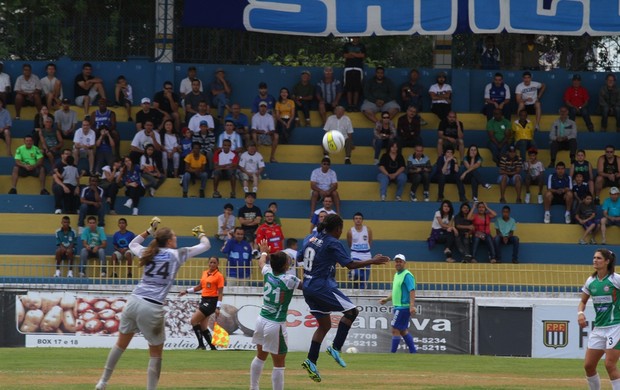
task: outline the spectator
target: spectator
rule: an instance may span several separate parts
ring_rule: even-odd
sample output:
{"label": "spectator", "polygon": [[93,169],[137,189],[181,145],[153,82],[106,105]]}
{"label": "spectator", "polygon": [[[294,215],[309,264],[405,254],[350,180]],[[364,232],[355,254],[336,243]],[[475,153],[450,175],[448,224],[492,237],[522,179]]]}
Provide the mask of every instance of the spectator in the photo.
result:
{"label": "spectator", "polygon": [[519,263],[518,257],[519,247],[519,237],[514,235],[516,228],[516,221],[510,216],[511,210],[509,206],[505,205],[502,209],[502,214],[501,218],[496,218],[495,223],[496,235],[494,241],[495,241],[496,257],[497,262],[500,263],[502,255],[501,251],[502,245],[512,245],[512,263],[517,264]]}
{"label": "spectator", "polygon": [[[104,193],[103,189],[99,185],[99,180],[97,176],[89,178],[89,185],[85,187],[81,190],[80,197],[78,228],[79,232],[81,233],[85,226],[84,221],[87,215],[98,215],[99,226],[104,227],[105,225],[105,216]],[[64,172],[68,171],[67,167],[65,167]]]}
{"label": "spectator", "polygon": [[615,148],[612,144],[605,147],[605,153],[597,159],[597,175],[595,181],[595,203],[597,206],[600,202],[599,197],[603,188],[610,187],[616,187],[620,185],[620,157],[615,155]]}
{"label": "spectator", "polygon": [[226,269],[227,273],[226,280],[227,287],[238,286],[243,286],[248,284],[248,280],[251,276],[252,246],[244,236],[244,229],[240,227],[234,227],[233,237],[228,239],[223,247],[222,246],[221,252],[228,255],[227,265]]}
{"label": "spectator", "polygon": [[396,183],[397,186],[395,198],[396,201],[401,201],[401,199],[404,187],[407,181],[407,176],[405,172],[406,164],[404,158],[401,153],[396,142],[392,141],[389,145],[388,152],[382,155],[378,166],[379,170],[377,177],[377,179],[380,185],[380,197],[381,201],[385,201],[387,192],[388,185],[392,182]]}
{"label": "spectator", "polygon": [[540,70],[540,62],[541,54],[540,54],[543,50],[542,46],[536,42],[534,34],[527,34],[526,37],[526,41],[521,46],[522,62],[521,60],[522,70]]}
{"label": "spectator", "polygon": [[458,234],[455,241],[458,251],[462,254],[464,263],[476,263],[476,261],[471,254],[471,240],[475,230],[472,221],[468,219],[470,208],[469,203],[463,202],[460,207],[459,211],[454,218],[454,225],[458,232]]}
{"label": "spectator", "polygon": [[198,142],[201,146],[201,153],[207,157],[207,166],[210,171],[213,167],[213,154],[215,149],[216,139],[215,134],[206,121],[201,121],[200,126],[200,131],[192,136],[192,142]]}
{"label": "spectator", "polygon": [[514,145],[519,151],[519,155],[523,160],[526,155],[526,151],[531,148],[537,148],[534,139],[534,126],[531,121],[527,118],[528,112],[525,110],[520,110],[518,114],[519,118],[512,125],[512,133],[514,136]]}
{"label": "spectator", "polygon": [[87,158],[88,162],[88,171],[91,176],[95,175],[94,165],[95,161],[95,150],[97,137],[95,133],[91,128],[90,123],[87,119],[82,122],[82,127],[75,132],[73,140],[73,155],[76,165],[80,166],[79,162],[81,158]]}
{"label": "spectator", "polygon": [[283,251],[290,259],[290,263],[289,268],[286,273],[296,277],[297,274],[297,268],[296,259],[298,248],[298,240],[294,238],[288,238],[286,241],[286,247]]}
{"label": "spectator", "polygon": [[512,185],[515,187],[516,197],[516,203],[522,203],[520,195],[521,193],[521,186],[522,182],[521,178],[522,160],[516,153],[514,146],[510,146],[507,153],[503,155],[500,160],[499,171],[498,184],[500,184],[500,203],[506,203],[505,196],[505,190],[508,185]]}
{"label": "spectator", "polygon": [[185,172],[182,178],[181,183],[183,190],[183,198],[187,198],[189,186],[190,182],[194,183],[197,178],[201,181],[199,194],[200,198],[204,198],[205,194],[204,192],[208,177],[208,173],[206,169],[207,159],[205,155],[201,153],[201,148],[200,143],[194,142],[192,145],[192,153],[191,153],[185,157]]}
{"label": "spectator", "polygon": [[100,173],[103,166],[112,164],[115,158],[115,154],[114,149],[116,148],[117,142],[111,134],[107,126],[108,125],[101,125],[96,134],[95,148],[95,172]]}
{"label": "spectator", "polygon": [[256,245],[265,239],[268,242],[269,252],[271,254],[284,250],[284,236],[282,232],[281,226],[275,223],[275,213],[269,209],[264,212],[264,222],[257,227],[255,241]]}
{"label": "spectator", "polygon": [[[591,193],[587,193],[577,208],[575,215],[576,221],[584,228],[584,232],[579,240],[579,244],[584,245],[589,244],[596,245],[595,236],[601,226],[601,222],[599,218],[597,218],[596,208],[593,203],[593,197]],[[590,234],[590,241],[586,240]]]}
{"label": "spectator", "polygon": [[484,95],[485,106],[484,106],[483,111],[489,122],[495,115],[495,110],[499,109],[503,116],[507,120],[509,120],[511,115],[511,100],[510,87],[504,83],[504,79],[502,73],[497,72],[494,76],[493,81],[485,86]]}
{"label": "spectator", "polygon": [[159,111],[151,108],[151,100],[147,97],[141,98],[141,103],[142,109],[136,113],[136,131],[138,132],[144,129],[147,121],[150,121],[152,124],[154,129],[161,130],[163,123],[164,119],[170,119],[169,114],[163,114]]}
{"label": "spectator", "polygon": [[190,92],[186,94],[184,98],[185,120],[186,123],[189,123],[194,115],[198,113],[200,102],[204,102],[208,104],[210,100],[210,94],[202,91],[202,86],[201,81],[197,79],[193,79],[191,82],[191,88]]}
{"label": "spectator", "polygon": [[55,214],[60,214],[64,211],[68,214],[74,214],[78,206],[80,193],[79,182],[79,174],[76,166],[75,168],[73,156],[65,150],[61,156],[61,160],[55,167],[53,177],[54,182],[52,186],[55,202]]}
{"label": "spectator", "polygon": [[333,201],[335,203],[336,213],[340,214],[340,200],[338,190],[338,181],[336,172],[330,168],[331,164],[331,160],[327,157],[324,157],[321,162],[321,167],[317,168],[312,171],[310,180],[311,196],[311,205],[310,203],[311,213],[315,210],[316,203],[326,197],[330,197]]}
{"label": "spectator", "polygon": [[4,140],[6,145],[6,151],[8,157],[12,157],[11,144],[11,132],[12,122],[9,111],[4,108],[4,100],[0,97],[0,138]]}
{"label": "spectator", "polygon": [[498,167],[499,165],[499,161],[502,155],[506,153],[508,148],[511,144],[513,135],[510,121],[502,116],[502,109],[496,108],[493,112],[493,117],[489,120],[488,120],[486,128],[489,140],[487,145],[492,155],[493,160]]}
{"label": "spectator", "polygon": [[450,111],[445,119],[442,119],[438,128],[438,136],[437,149],[438,155],[442,155],[444,150],[450,147],[454,150],[458,149],[460,158],[464,158],[464,130],[463,123],[457,119],[457,115],[455,111]]}
{"label": "spectator", "polygon": [[53,128],[53,117],[47,117],[44,122],[43,128],[39,129],[38,136],[40,140],[40,147],[43,155],[47,157],[50,163],[50,167],[54,166],[56,160],[60,155],[60,151],[63,145],[62,135],[59,130]]}
{"label": "spectator", "polygon": [[126,207],[132,209],[132,215],[138,215],[139,210],[138,208],[140,200],[145,195],[145,189],[142,182],[140,169],[139,165],[134,164],[130,157],[124,157],[124,164],[117,179],[117,185],[119,186],[124,185],[126,189],[126,195],[128,198],[124,205]]}
{"label": "spectator", "polygon": [[468,219],[472,221],[474,228],[473,244],[472,255],[474,260],[476,257],[477,251],[481,241],[485,243],[487,247],[489,255],[489,263],[497,263],[496,256],[496,249],[494,244],[494,240],[491,234],[491,220],[496,217],[496,212],[489,208],[487,204],[483,202],[475,202],[473,207],[468,214]]}
{"label": "spectator", "polygon": [[580,173],[582,174],[583,180],[588,186],[589,192],[594,195],[594,177],[591,164],[586,159],[585,161],[586,154],[585,150],[579,149],[576,153],[575,160],[571,163],[570,175],[574,180],[577,174]]}
{"label": "spectator", "polygon": [[573,185],[571,189],[573,193],[573,202],[572,211],[574,216],[577,207],[583,200],[587,194],[591,194],[588,184],[583,181],[583,176],[580,172],[573,177],[571,176],[573,183]]}
{"label": "spectator", "polygon": [[84,229],[80,236],[83,247],[80,253],[80,277],[86,277],[86,266],[89,258],[98,258],[100,263],[101,269],[100,278],[106,278],[106,260],[105,249],[107,245],[107,239],[103,226],[97,226],[97,218],[93,216],[88,216],[87,221],[88,227]]}
{"label": "spectator", "polygon": [[63,96],[62,84],[60,80],[56,76],[56,65],[53,63],[48,63],[45,68],[46,72],[46,76],[40,79],[41,86],[42,92],[42,101],[45,105],[51,109],[54,109],[60,106]]}
{"label": "spectator", "polygon": [[179,94],[181,99],[187,99],[187,95],[189,94],[192,89],[192,86],[195,80],[197,82],[199,87],[198,90],[203,93],[203,85],[201,80],[197,76],[197,70],[195,66],[189,66],[187,72],[187,77],[181,80],[179,87]]}
{"label": "spectator", "polygon": [[249,140],[250,142],[249,122],[249,118],[245,114],[241,112],[241,108],[239,103],[233,103],[231,107],[231,112],[225,117],[225,121],[232,121],[234,124],[235,131],[240,135],[243,140],[245,146],[247,147]]}
{"label": "spectator", "polygon": [[[419,71],[413,68],[409,73],[409,77],[408,81],[402,84],[400,88],[401,96],[400,94],[401,102],[400,106],[402,111],[406,111],[411,106],[415,107],[417,113],[423,112],[423,102],[425,97],[426,91],[425,87],[419,82]],[[426,122],[420,117],[420,125],[426,125]]]}
{"label": "spectator", "polygon": [[491,184],[485,182],[482,177],[479,169],[482,165],[483,160],[479,153],[477,145],[471,145],[468,149],[467,155],[463,160],[464,171],[460,176],[460,181],[463,183],[470,181],[472,188],[472,197],[474,202],[478,201],[478,185],[482,184],[485,189],[491,189]]}
{"label": "spectator", "polygon": [[525,203],[529,205],[531,197],[530,190],[530,185],[537,185],[538,189],[537,204],[543,204],[543,196],[542,194],[544,181],[544,175],[545,169],[541,161],[537,159],[538,152],[536,148],[530,148],[528,151],[528,160],[523,163],[523,168],[526,173],[525,178]]}
{"label": "spectator", "polygon": [[[116,266],[119,265],[122,260],[125,260],[127,264],[126,278],[132,278],[132,269],[131,271],[133,255],[129,248],[129,243],[135,238],[135,234],[127,229],[127,220],[121,217],[118,221],[119,230],[113,234],[113,245],[114,251],[111,257],[112,267],[112,276],[117,279],[119,275],[116,271]],[[120,266],[119,271],[120,273]]]}
{"label": "spectator", "polygon": [[230,238],[233,238],[233,232],[235,225],[236,220],[233,214],[234,207],[231,203],[226,203],[223,208],[223,213],[218,216],[217,221],[218,224],[216,237],[220,240],[225,241]]}
{"label": "spectator", "polygon": [[601,231],[601,244],[604,245],[606,244],[606,231],[608,226],[620,226],[620,203],[619,198],[620,190],[616,187],[610,187],[610,197],[606,199],[603,203],[602,208],[603,212],[603,216],[600,227]]}
{"label": "spectator", "polygon": [[175,122],[175,129],[180,129],[180,118],[178,110],[180,100],[178,95],[173,92],[173,84],[169,81],[165,81],[163,85],[163,90],[156,93],[153,98],[153,108],[161,113],[162,115],[170,117]]}
{"label": "spectator", "polygon": [[119,177],[123,161],[121,158],[115,158],[114,162],[110,165],[104,166],[102,169],[102,179],[100,183],[100,187],[104,188],[104,195],[108,204],[109,209],[108,214],[112,215],[116,215],[115,207],[115,203],[119,188],[117,181]]}
{"label": "spectator", "polygon": [[429,250],[432,250],[436,244],[444,244],[444,249],[445,261],[449,263],[454,263],[455,261],[452,257],[452,250],[454,246],[455,240],[458,234],[458,230],[454,226],[453,214],[454,214],[452,203],[448,200],[443,200],[440,205],[439,210],[435,212],[432,222],[431,233],[428,239],[427,239]]}
{"label": "spectator", "polygon": [[201,101],[198,105],[198,112],[194,114],[191,118],[188,123],[188,127],[194,134],[198,133],[203,122],[206,122],[209,130],[213,131],[215,126],[213,117],[210,113],[210,107],[206,101]]}
{"label": "spectator", "polygon": [[153,121],[147,120],[144,125],[144,129],[137,132],[134,136],[130,145],[130,152],[129,156],[136,165],[138,165],[141,158],[145,151],[145,147],[150,144],[154,146],[155,154],[155,159],[161,159],[161,137],[159,132],[155,131]]}
{"label": "spectator", "polygon": [[431,99],[431,111],[438,117],[440,121],[444,120],[452,109],[451,103],[452,101],[452,89],[450,85],[446,83],[447,74],[442,71],[437,76],[436,80],[437,82],[430,87],[429,92]]}
{"label": "spectator", "polygon": [[329,66],[324,68],[323,72],[325,77],[316,85],[315,89],[316,93],[315,96],[318,102],[319,113],[321,117],[322,123],[325,127],[327,119],[326,111],[331,111],[335,113],[335,109],[339,104],[343,93],[341,82],[333,77],[333,68]]}
{"label": "spectator", "polygon": [[601,132],[606,132],[608,124],[608,118],[610,114],[616,117],[616,131],[620,131],[620,124],[619,120],[620,112],[620,90],[616,85],[616,77],[612,72],[606,75],[606,82],[604,86],[602,86],[599,92],[599,106],[601,113]]}
{"label": "spectator", "polygon": [[415,147],[423,144],[421,134],[421,118],[418,114],[418,109],[412,105],[406,109],[406,114],[399,117],[396,128],[396,139],[401,149],[404,147]]}
{"label": "spectator", "polygon": [[[354,226],[347,231],[347,242],[351,252],[351,259],[354,261],[360,261],[372,259],[371,250],[373,240],[372,229],[364,224],[364,215],[360,212],[356,212],[353,217]],[[349,270],[349,280],[359,283],[353,287],[364,289],[368,288],[367,284],[370,280],[370,267],[360,268]]]}
{"label": "spectator", "polygon": [[424,154],[424,149],[422,145],[416,145],[414,151],[414,153],[408,157],[407,164],[408,179],[412,183],[410,191],[410,201],[417,202],[416,192],[419,184],[422,183],[423,187],[424,202],[428,202],[429,198],[430,176],[432,168],[429,157]]}
{"label": "spectator", "polygon": [[333,204],[333,200],[331,196],[325,196],[322,201],[322,207],[314,211],[311,215],[311,227],[310,231],[312,232],[316,231],[316,226],[321,222],[322,222],[321,218],[321,214],[325,212],[325,216],[331,214],[339,214],[334,210],[332,208]]}
{"label": "spectator", "polygon": [[501,64],[501,58],[499,49],[495,46],[495,40],[493,36],[487,36],[484,41],[484,45],[481,50],[480,59],[481,69],[492,70],[500,68]]}
{"label": "spectator", "polygon": [[243,190],[246,195],[249,191],[249,182],[251,181],[253,185],[251,192],[256,193],[258,192],[258,186],[262,173],[265,169],[265,165],[263,157],[257,150],[256,144],[253,142],[249,142],[247,151],[242,154],[239,160],[238,173],[239,178],[242,182]]}
{"label": "spectator", "polygon": [[259,112],[253,115],[252,120],[252,133],[253,142],[257,145],[261,144],[264,145],[271,145],[270,163],[276,163],[275,154],[278,144],[279,136],[275,129],[273,116],[267,112],[268,107],[268,103],[262,100],[259,104]]}
{"label": "spectator", "polygon": [[131,123],[133,120],[132,115],[131,108],[133,104],[133,90],[131,85],[127,81],[123,75],[119,75],[117,79],[115,87],[115,105],[125,107],[127,114],[127,120]]}
{"label": "spectator", "polygon": [[49,195],[49,192],[45,188],[46,173],[43,164],[43,155],[38,147],[33,144],[32,136],[28,135],[24,137],[24,145],[19,146],[16,150],[15,155],[15,164],[12,171],[11,184],[11,189],[9,190],[9,194],[17,194],[16,188],[19,177],[26,177],[31,176],[39,178],[41,191],[40,192],[41,195]]}
{"label": "spectator", "polygon": [[386,153],[389,151],[389,145],[395,141],[396,137],[396,129],[393,123],[390,118],[390,114],[387,112],[382,112],[381,120],[376,122],[374,132],[373,144],[374,152],[374,164],[377,165],[379,161],[379,157],[381,153],[381,149],[385,149]]}
{"label": "spectator", "polygon": [[243,153],[243,143],[240,135],[235,130],[235,126],[233,120],[225,120],[224,128],[224,132],[221,133],[218,138],[218,143],[217,147],[222,149],[224,140],[229,140],[231,143],[231,150],[238,154]]}
{"label": "spectator", "polygon": [[459,166],[458,162],[454,156],[454,151],[450,145],[445,150],[443,155],[438,158],[436,165],[436,170],[438,186],[438,202],[442,202],[444,198],[444,187],[446,182],[455,183],[458,190],[459,198],[461,202],[467,201],[465,197],[465,190],[459,174]]}
{"label": "spectator", "polygon": [[54,277],[61,277],[60,266],[64,258],[68,264],[67,278],[73,278],[73,267],[75,252],[76,234],[70,225],[70,218],[67,216],[63,216],[61,222],[61,227],[55,231],[56,245],[55,257],[56,263],[56,269]]}
{"label": "spectator", "polygon": [[364,60],[366,56],[366,48],[364,44],[360,42],[360,37],[350,37],[351,40],[346,42],[343,48],[344,66],[344,89],[347,95],[347,112],[358,111],[359,103],[359,98],[363,89]]}
{"label": "spectator", "polygon": [[56,127],[61,131],[63,139],[73,139],[74,133],[76,129],[78,121],[77,120],[77,113],[70,108],[70,100],[67,98],[62,99],[62,104],[61,108],[54,113],[55,123]]}
{"label": "spectator", "polygon": [[77,106],[82,106],[84,110],[84,115],[88,116],[91,101],[95,101],[98,95],[99,97],[106,98],[105,90],[103,83],[103,79],[92,75],[92,65],[89,63],[84,63],[82,67],[81,73],[76,76],[74,82],[74,90],[75,102]]}
{"label": "spectator", "polygon": [[253,244],[255,241],[255,233],[262,217],[262,213],[259,207],[255,205],[256,194],[251,192],[245,194],[245,204],[238,211],[237,215],[239,223],[242,229],[246,241]]}
{"label": "spectator", "polygon": [[236,179],[237,175],[236,171],[239,161],[239,157],[235,152],[231,150],[231,144],[230,140],[224,140],[222,149],[217,151],[214,155],[214,167],[213,171],[214,189],[213,198],[221,198],[221,195],[218,190],[220,179],[229,179],[231,189],[230,198],[236,198]]}
{"label": "spectator", "polygon": [[536,114],[536,120],[535,129],[537,132],[540,128],[540,123],[542,112],[541,104],[540,100],[545,92],[546,87],[544,83],[533,81],[531,72],[527,71],[522,74],[522,83],[518,84],[515,90],[516,100],[518,104],[518,110],[519,114],[522,110],[526,110],[529,115]]}
{"label": "spectator", "polygon": [[[325,132],[332,130],[336,130],[341,132],[345,139],[345,143],[344,147],[345,151],[345,164],[351,164],[351,155],[354,147],[353,140],[353,135],[354,131],[351,120],[345,113],[345,110],[343,106],[336,106],[334,109],[334,114],[328,117],[323,128]],[[328,152],[323,146],[324,156],[328,158]]]}
{"label": "spectator", "polygon": [[166,179],[166,175],[161,171],[156,162],[154,153],[155,151],[154,145],[150,144],[145,147],[145,153],[140,158],[140,163],[141,177],[145,190],[148,190],[151,197],[155,196],[157,190],[163,183]]}
{"label": "spectator", "polygon": [[0,98],[3,102],[7,102],[10,96],[12,90],[11,85],[10,77],[7,73],[3,72],[4,64],[1,60],[0,62]]}
{"label": "spectator", "polygon": [[217,107],[218,119],[221,121],[224,117],[224,110],[230,111],[229,99],[232,92],[232,87],[231,89],[230,83],[225,77],[225,72],[223,68],[218,68],[215,72],[215,76],[213,81],[210,86],[212,97],[213,95],[213,105]]}
{"label": "spectator", "polygon": [[572,184],[572,180],[570,176],[566,174],[564,162],[557,162],[555,169],[555,173],[548,175],[547,190],[544,197],[544,223],[549,224],[551,219],[550,210],[551,205],[558,204],[565,205],[566,209],[565,214],[565,223],[567,224],[571,223],[571,210],[573,201]]}
{"label": "spectator", "polygon": [[381,111],[382,117],[388,114],[391,120],[399,111],[400,107],[396,100],[396,90],[394,85],[390,79],[386,77],[384,68],[379,66],[375,71],[375,76],[365,81],[364,86],[364,95],[365,99],[362,105],[361,109],[368,120],[375,124],[376,120],[376,113]]}
{"label": "spectator", "polygon": [[570,120],[574,121],[577,115],[581,115],[583,118],[589,131],[593,133],[594,129],[593,124],[590,118],[589,111],[587,107],[589,100],[588,90],[581,86],[581,75],[575,74],[572,79],[572,85],[565,90],[563,99],[565,104],[569,111],[568,115]]}
{"label": "spectator", "polygon": [[[177,135],[174,132],[174,126],[172,120],[166,120],[164,124],[164,130],[162,150],[162,165],[164,176],[178,178],[179,174],[180,157],[181,147],[179,144]],[[172,172],[168,169],[172,167]]]}
{"label": "spectator", "polygon": [[299,111],[303,112],[305,120],[306,126],[310,126],[311,121],[310,118],[310,111],[312,103],[314,99],[315,91],[315,87],[310,83],[311,73],[305,69],[301,74],[299,82],[294,85],[292,98],[295,103],[295,107],[294,114],[296,123],[299,124]]}
{"label": "spectator", "polygon": [[98,101],[98,109],[90,114],[90,125],[93,130],[99,130],[103,126],[105,126],[108,132],[109,137],[115,141],[111,145],[114,150],[116,155],[120,155],[120,136],[116,128],[116,114],[112,111],[108,109],[106,98],[100,98]]}
{"label": "spectator", "polygon": [[[270,202],[267,208],[267,210],[272,211],[274,214],[274,221],[277,225],[282,226],[284,226],[283,225],[279,216],[278,215],[278,206],[276,202]],[[265,218],[263,214],[260,224],[262,224],[265,222]],[[260,242],[258,239],[256,243]]]}
{"label": "spectator", "polygon": [[193,134],[186,126],[183,131],[182,137],[180,141],[180,159],[179,172],[181,176],[185,173],[185,158],[192,152]]}
{"label": "spectator", "polygon": [[42,88],[40,80],[37,76],[32,74],[31,64],[24,64],[22,67],[22,75],[17,77],[14,88],[15,96],[15,119],[19,121],[21,113],[21,108],[25,105],[34,105],[37,112],[40,111],[42,106],[41,93]]}
{"label": "spectator", "polygon": [[258,95],[254,99],[252,104],[252,108],[251,112],[254,114],[258,113],[260,108],[260,103],[265,102],[267,109],[266,113],[267,111],[270,115],[275,107],[276,100],[273,96],[268,93],[268,85],[264,82],[260,82],[258,86]]}
{"label": "spectator", "polygon": [[33,123],[33,132],[32,132],[34,144],[39,147],[40,145],[40,136],[39,132],[44,126],[45,119],[51,118],[53,124],[54,119],[53,115],[49,114],[49,110],[48,110],[47,106],[41,106],[40,110],[35,115]]}
{"label": "spectator", "polygon": [[577,127],[575,122],[568,118],[568,107],[561,107],[559,110],[559,119],[556,119],[553,124],[549,135],[550,139],[550,145],[551,161],[548,167],[552,169],[555,165],[558,150],[569,150],[569,154],[571,163],[575,160],[575,156],[577,148]]}
{"label": "spectator", "polygon": [[283,87],[280,91],[280,95],[278,100],[275,105],[274,116],[276,123],[276,129],[283,143],[287,143],[295,126],[295,122],[298,122],[296,104],[293,100],[289,99],[289,92],[287,88]]}

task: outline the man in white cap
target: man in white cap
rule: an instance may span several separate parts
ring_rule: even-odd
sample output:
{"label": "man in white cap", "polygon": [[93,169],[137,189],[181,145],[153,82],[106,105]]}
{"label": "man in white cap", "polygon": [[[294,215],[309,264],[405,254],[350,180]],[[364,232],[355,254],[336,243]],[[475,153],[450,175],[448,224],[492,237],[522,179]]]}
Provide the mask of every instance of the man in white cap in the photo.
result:
{"label": "man in white cap", "polygon": [[416,315],[415,298],[415,293],[416,285],[415,278],[411,272],[406,269],[406,257],[402,254],[397,254],[394,258],[396,272],[393,281],[392,293],[387,297],[379,300],[382,305],[389,301],[393,301],[393,319],[391,323],[392,329],[392,341],[391,352],[395,353],[399,346],[401,336],[405,342],[410,353],[416,353],[417,349],[414,343],[413,338],[408,331],[411,316]]}
{"label": "man in white cap", "polygon": [[620,202],[619,198],[620,190],[615,186],[610,188],[610,197],[606,199],[603,203],[602,207],[603,213],[603,217],[601,220],[601,231],[602,239],[601,244],[606,244],[606,230],[607,226],[620,226]]}
{"label": "man in white cap", "polygon": [[168,115],[164,115],[159,111],[151,108],[151,99],[147,97],[141,98],[141,105],[142,109],[136,113],[136,131],[138,132],[144,129],[146,121],[151,121],[153,125],[156,130],[161,130],[163,123],[164,119],[171,119]]}

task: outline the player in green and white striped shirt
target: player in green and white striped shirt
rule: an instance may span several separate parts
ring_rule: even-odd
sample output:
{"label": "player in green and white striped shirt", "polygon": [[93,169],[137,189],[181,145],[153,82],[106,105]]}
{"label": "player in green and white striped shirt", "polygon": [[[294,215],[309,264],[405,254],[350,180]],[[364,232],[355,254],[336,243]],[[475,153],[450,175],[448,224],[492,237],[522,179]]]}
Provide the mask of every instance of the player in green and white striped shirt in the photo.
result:
{"label": "player in green and white striped shirt", "polygon": [[596,370],[597,364],[605,353],[605,364],[613,390],[620,390],[620,372],[616,366],[620,356],[620,275],[615,272],[615,263],[616,257],[614,253],[607,249],[599,249],[594,252],[593,261],[594,272],[586,281],[582,289],[581,301],[578,306],[578,323],[581,328],[585,328],[588,324],[584,312],[588,299],[592,297],[595,313],[594,328],[589,337],[584,365],[590,390],[600,390],[600,378]]}

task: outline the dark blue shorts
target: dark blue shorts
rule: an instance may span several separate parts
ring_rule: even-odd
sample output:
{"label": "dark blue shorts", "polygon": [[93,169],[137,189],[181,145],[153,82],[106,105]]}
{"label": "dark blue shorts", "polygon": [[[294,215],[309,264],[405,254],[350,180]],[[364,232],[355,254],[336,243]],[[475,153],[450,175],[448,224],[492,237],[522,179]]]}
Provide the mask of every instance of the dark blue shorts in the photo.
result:
{"label": "dark blue shorts", "polygon": [[323,283],[317,280],[309,282],[309,287],[305,282],[303,291],[305,300],[309,307],[311,312],[316,318],[320,318],[333,312],[344,312],[355,308],[356,307],[346,295],[337,288],[329,285],[329,283]]}
{"label": "dark blue shorts", "polygon": [[409,326],[411,316],[410,313],[409,308],[394,308],[393,319],[390,326],[400,331],[407,330]]}

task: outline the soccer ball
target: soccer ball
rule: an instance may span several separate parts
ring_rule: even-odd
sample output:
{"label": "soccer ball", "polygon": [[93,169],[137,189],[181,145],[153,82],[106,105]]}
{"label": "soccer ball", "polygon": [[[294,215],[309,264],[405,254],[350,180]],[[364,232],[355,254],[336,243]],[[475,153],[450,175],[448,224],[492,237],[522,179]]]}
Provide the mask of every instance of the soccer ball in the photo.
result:
{"label": "soccer ball", "polygon": [[342,150],[345,144],[345,139],[341,132],[337,130],[331,130],[326,132],[322,140],[323,146],[328,153],[336,153]]}
{"label": "soccer ball", "polygon": [[357,348],[355,347],[350,347],[346,349],[346,353],[357,353],[359,352]]}

